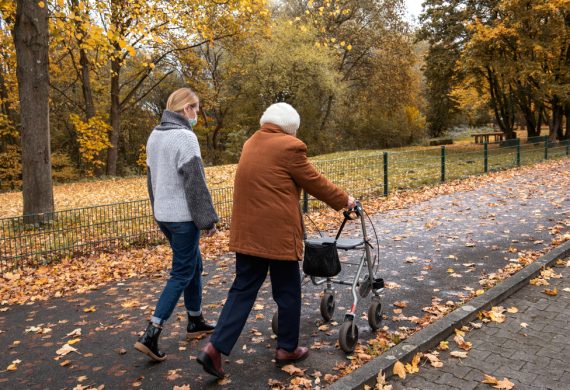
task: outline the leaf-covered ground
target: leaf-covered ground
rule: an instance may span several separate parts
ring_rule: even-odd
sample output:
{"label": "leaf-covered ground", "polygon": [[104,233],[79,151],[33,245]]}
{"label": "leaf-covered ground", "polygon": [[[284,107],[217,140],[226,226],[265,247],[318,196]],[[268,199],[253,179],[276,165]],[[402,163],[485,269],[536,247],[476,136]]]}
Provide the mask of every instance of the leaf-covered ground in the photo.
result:
{"label": "leaf-covered ground", "polygon": [[[453,309],[465,299],[477,294],[534,259],[542,252],[570,238],[567,229],[570,218],[570,187],[567,174],[570,161],[562,160],[430,188],[417,192],[393,194],[390,198],[365,202],[380,239],[380,275],[386,280],[388,287],[384,293],[385,329],[375,334],[367,327],[366,314],[370,300],[365,298],[358,306],[361,343],[355,354],[347,357],[335,345],[345,309],[351,304],[350,291],[343,287],[337,289],[337,309],[332,323],[324,324],[318,312],[321,289],[308,284],[304,288],[301,343],[312,348],[308,361],[283,371],[271,364],[275,345],[269,323],[275,309],[268,284],[264,285],[245,329],[232,354],[225,362],[229,377],[224,380],[224,388],[257,388],[297,386],[321,387],[368,361],[375,355]],[[4,274],[0,291],[0,341],[9,348],[0,360],[0,383],[9,388],[86,388],[104,385],[108,388],[169,388],[186,385],[195,388],[219,386],[193,361],[204,340],[188,343],[184,338],[185,317],[180,307],[165,331],[162,346],[170,356],[165,363],[153,364],[132,348],[138,332],[143,329],[164,284],[170,251],[163,246],[63,261],[58,267]],[[227,234],[221,234],[202,243],[206,255],[204,309],[207,317],[216,320],[233,275],[233,256],[227,252]],[[326,211],[312,216],[319,226],[331,229],[341,222],[338,214]],[[359,253],[343,253],[343,275],[350,280],[353,276]],[[351,225],[346,234],[359,235],[356,226]]]}

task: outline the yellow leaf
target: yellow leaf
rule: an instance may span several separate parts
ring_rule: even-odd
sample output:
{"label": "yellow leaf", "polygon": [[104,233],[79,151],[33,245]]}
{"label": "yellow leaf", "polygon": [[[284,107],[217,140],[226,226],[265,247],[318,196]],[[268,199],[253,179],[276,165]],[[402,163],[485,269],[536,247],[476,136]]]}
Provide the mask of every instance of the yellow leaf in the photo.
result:
{"label": "yellow leaf", "polygon": [[69,345],[73,345],[77,343],[82,339],[79,338],[75,338],[77,339],[73,339],[68,342]]}
{"label": "yellow leaf", "polygon": [[442,351],[448,350],[449,348],[449,342],[447,341],[441,341],[438,346],[438,349]]}
{"label": "yellow leaf", "polygon": [[498,380],[494,377],[486,374],[484,374],[484,380],[481,382],[485,384],[489,384],[493,385],[497,384]]}
{"label": "yellow leaf", "polygon": [[505,378],[502,380],[497,382],[495,386],[493,386],[494,388],[501,389],[509,390],[513,388],[514,387],[514,383],[510,382],[510,380],[506,378]]}
{"label": "yellow leaf", "polygon": [[38,1],[38,5],[40,8],[44,8],[45,7],[45,3],[44,1],[40,1],[39,3]]}
{"label": "yellow leaf", "polygon": [[406,377],[406,370],[404,364],[403,364],[399,361],[397,361],[394,366],[393,369],[393,374],[399,376],[403,381]]}
{"label": "yellow leaf", "polygon": [[300,376],[304,375],[304,370],[301,369],[291,364],[290,364],[283,366],[281,369],[290,375],[300,375]]}
{"label": "yellow leaf", "polygon": [[555,289],[546,289],[545,288],[544,293],[550,296],[555,296],[559,293],[558,292],[557,288],[553,288]]}
{"label": "yellow leaf", "polygon": [[92,307],[85,308],[84,311],[86,313],[94,312],[96,311],[95,306],[90,306]]}
{"label": "yellow leaf", "polygon": [[8,371],[16,371],[17,369],[17,365],[22,361],[18,359],[13,361],[12,362],[7,368]]}

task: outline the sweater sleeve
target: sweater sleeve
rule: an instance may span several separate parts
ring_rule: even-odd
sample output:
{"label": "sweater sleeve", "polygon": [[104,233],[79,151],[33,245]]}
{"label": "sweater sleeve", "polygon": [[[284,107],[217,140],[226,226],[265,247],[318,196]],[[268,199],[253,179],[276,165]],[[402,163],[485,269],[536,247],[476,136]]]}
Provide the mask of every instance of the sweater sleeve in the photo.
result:
{"label": "sweater sleeve", "polygon": [[183,176],[184,180],[184,189],[189,210],[195,225],[201,230],[212,229],[219,219],[214,207],[210,192],[207,187],[203,165],[200,157],[193,157],[190,161],[186,162],[181,168],[180,172]]}
{"label": "sweater sleeve", "polygon": [[311,195],[324,202],[337,211],[345,207],[348,202],[348,194],[327,179],[315,169],[306,156],[307,149],[305,144],[300,141],[289,151],[288,156],[290,157],[289,168],[290,173],[294,181]]}

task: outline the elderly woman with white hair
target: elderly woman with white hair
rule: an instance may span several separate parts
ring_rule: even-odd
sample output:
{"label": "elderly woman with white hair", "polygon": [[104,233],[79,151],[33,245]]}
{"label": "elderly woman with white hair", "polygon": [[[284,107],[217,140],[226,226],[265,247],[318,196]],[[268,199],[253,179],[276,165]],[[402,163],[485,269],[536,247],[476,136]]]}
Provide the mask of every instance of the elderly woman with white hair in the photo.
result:
{"label": "elderly woman with white hair", "polygon": [[299,206],[300,193],[302,189],[336,210],[354,207],[354,199],[317,172],[307,158],[307,146],[295,136],[301,122],[299,115],[293,107],[285,103],[276,103],[267,108],[260,120],[261,128],[244,144],[235,179],[229,249],[236,252],[236,275],[216,327],[208,343],[199,354],[198,361],[208,373],[221,378],[224,374],[220,354],[229,355],[244,327],[259,290],[269,270],[273,297],[278,306],[278,333],[275,359],[278,365],[304,360],[308,355],[308,348],[298,346],[301,306],[301,287],[298,261],[303,257],[303,228]]}

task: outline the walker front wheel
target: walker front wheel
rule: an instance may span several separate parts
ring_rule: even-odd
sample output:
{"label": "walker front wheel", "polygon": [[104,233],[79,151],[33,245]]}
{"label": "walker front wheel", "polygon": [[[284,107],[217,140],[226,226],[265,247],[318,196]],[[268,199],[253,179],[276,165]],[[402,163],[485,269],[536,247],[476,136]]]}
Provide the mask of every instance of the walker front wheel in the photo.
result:
{"label": "walker front wheel", "polygon": [[325,293],[322,298],[321,300],[320,307],[320,312],[324,320],[327,322],[331,320],[333,316],[336,304],[334,295],[331,293]]}
{"label": "walker front wheel", "polygon": [[272,330],[275,335],[278,335],[278,312],[275,312],[272,318],[271,324]]}
{"label": "walker front wheel", "polygon": [[341,349],[346,353],[352,353],[354,350],[358,341],[358,328],[355,324],[353,327],[353,321],[345,321],[342,325],[339,330],[339,344]]}

